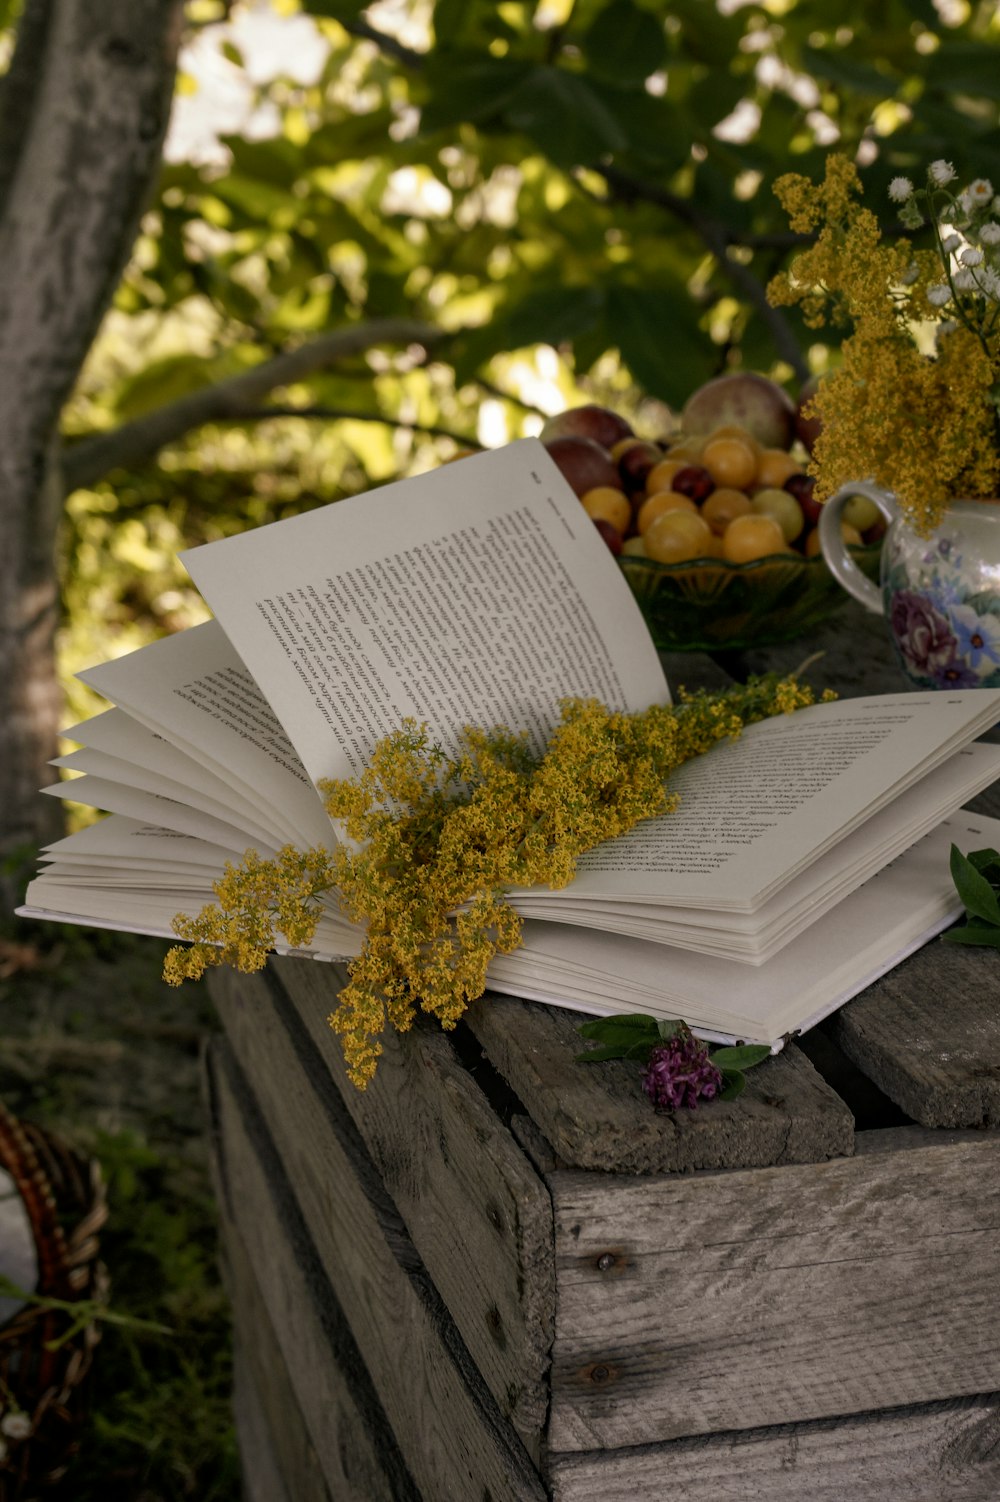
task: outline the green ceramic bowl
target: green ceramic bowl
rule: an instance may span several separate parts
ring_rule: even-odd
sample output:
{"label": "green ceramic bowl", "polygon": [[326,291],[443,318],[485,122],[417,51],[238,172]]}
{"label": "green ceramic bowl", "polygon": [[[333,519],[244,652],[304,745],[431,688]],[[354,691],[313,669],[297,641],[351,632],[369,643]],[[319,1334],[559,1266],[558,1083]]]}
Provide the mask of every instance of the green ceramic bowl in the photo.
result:
{"label": "green ceramic bowl", "polygon": [[[776,644],[800,637],[824,622],[848,597],[820,557],[810,558],[780,554],[739,565],[711,559],[680,564],[662,564],[643,558],[621,557],[618,561],[637,600],[659,651],[744,649]],[[878,580],[881,543],[874,543],[850,549],[862,570],[874,581]]]}

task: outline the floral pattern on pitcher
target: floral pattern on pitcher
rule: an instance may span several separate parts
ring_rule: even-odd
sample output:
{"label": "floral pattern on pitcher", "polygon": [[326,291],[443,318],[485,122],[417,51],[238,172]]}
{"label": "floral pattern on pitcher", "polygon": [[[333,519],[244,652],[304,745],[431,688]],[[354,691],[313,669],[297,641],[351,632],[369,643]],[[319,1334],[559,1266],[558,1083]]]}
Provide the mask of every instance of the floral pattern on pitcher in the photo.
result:
{"label": "floral pattern on pitcher", "polygon": [[1000,686],[1000,592],[983,592],[974,559],[966,563],[956,536],[938,531],[919,560],[919,579],[903,562],[894,562],[882,580],[885,614],[900,661],[911,680],[919,686],[931,688],[971,688]]}

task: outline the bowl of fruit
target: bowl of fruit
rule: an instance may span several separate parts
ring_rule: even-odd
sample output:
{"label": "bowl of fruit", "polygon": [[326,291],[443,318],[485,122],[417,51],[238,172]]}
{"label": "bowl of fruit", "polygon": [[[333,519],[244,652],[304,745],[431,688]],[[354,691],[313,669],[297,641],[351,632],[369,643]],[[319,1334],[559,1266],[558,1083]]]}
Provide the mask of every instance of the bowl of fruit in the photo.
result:
{"label": "bowl of fruit", "polygon": [[[660,651],[755,648],[797,638],[826,620],[846,599],[820,553],[817,525],[821,507],[813,497],[814,480],[805,472],[814,429],[782,387],[763,376],[747,372],[720,376],[699,389],[685,405],[679,429],[667,439],[649,440],[637,436],[624,418],[607,408],[589,404],[549,418],[540,437],[620,564]],[[843,535],[862,571],[877,580],[883,522],[873,503],[858,495],[845,508]]]}

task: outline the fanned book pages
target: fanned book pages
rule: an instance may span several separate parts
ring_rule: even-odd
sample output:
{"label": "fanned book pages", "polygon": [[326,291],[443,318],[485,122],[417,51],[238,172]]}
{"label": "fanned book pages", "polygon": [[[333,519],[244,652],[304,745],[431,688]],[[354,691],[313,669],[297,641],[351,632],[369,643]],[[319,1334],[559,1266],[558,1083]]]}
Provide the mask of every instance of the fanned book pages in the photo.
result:
{"label": "fanned book pages", "polygon": [[[522,728],[539,749],[557,720],[559,699],[581,695],[631,713],[670,699],[668,685],[634,598],[596,530],[539,442],[528,440],[190,552],[183,559],[216,619],[80,675],[115,706],[67,732],[82,748],[57,760],[73,776],[44,791],[106,811],[100,822],[46,848],[22,914],[168,936],[176,912],[194,913],[213,897],[212,881],[250,846],[267,856],[286,844],[333,847],[337,837],[314,786],[320,778],[357,776],[378,740],[408,717],[426,723],[446,751],[465,724]],[[1000,775],[1000,748],[975,739],[1000,719],[1000,691],[893,694],[819,705],[757,724],[685,766],[670,779],[681,806],[588,853],[566,889],[533,888],[512,894],[525,921],[523,945],[491,966],[491,984],[514,995],[598,1013],[638,1010],[685,1019],[705,1036],[779,1043],[834,1009],[956,918],[962,910],[949,875],[948,849],[1000,845],[1000,822],[959,810]],[[357,954],[361,936],[328,894],[312,950],[318,959]]]}

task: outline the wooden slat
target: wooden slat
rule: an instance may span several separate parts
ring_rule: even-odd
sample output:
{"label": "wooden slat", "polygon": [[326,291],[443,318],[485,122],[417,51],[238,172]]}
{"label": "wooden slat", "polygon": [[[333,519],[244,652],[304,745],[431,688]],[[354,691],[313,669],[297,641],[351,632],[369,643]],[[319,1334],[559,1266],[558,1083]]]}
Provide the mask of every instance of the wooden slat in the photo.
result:
{"label": "wooden slat", "polygon": [[[274,1450],[270,1429],[266,1421],[262,1406],[237,1351],[234,1358],[233,1410],[241,1460],[244,1502],[293,1502],[284,1482],[280,1465]],[[330,1502],[325,1487],[322,1493],[303,1491],[295,1493],[296,1502],[311,1502],[315,1497],[321,1502]]]}
{"label": "wooden slat", "polygon": [[[206,1057],[206,1091],[213,1134],[212,1163],[220,1212],[225,1274],[230,1286],[237,1337],[254,1371],[255,1389],[274,1418],[272,1444],[286,1479],[304,1487],[293,1501],[322,1502],[309,1447],[336,1502],[421,1502],[343,1312],[328,1286],[314,1245],[283,1180],[280,1166],[262,1134],[254,1146],[249,1142],[244,1116],[227,1080],[228,1047],[216,1040]],[[270,1350],[275,1349],[285,1372],[269,1363]]]}
{"label": "wooden slat", "polygon": [[555,1300],[551,1201],[545,1186],[466,1070],[460,1066],[450,1042],[435,1023],[388,1036],[375,1081],[362,1093],[347,1081],[339,1042],[327,1024],[341,971],[306,960],[285,960],[271,968],[286,996],[240,995],[245,977],[219,991],[221,1015],[234,1035],[247,1026],[256,1028],[259,1008],[274,1009],[309,1078],[334,1082],[431,1278],[448,1307],[473,1358],[504,1415],[510,1418],[536,1463],[548,1404],[548,1376]]}
{"label": "wooden slat", "polygon": [[853,1116],[793,1044],[748,1074],[746,1093],[734,1102],[713,1102],[709,1108],[657,1116],[640,1088],[638,1066],[620,1061],[584,1066],[575,1061],[588,1045],[579,1037],[580,1014],[491,994],[468,1010],[468,1025],[560,1159],[566,1166],[627,1173],[642,1173],[716,1167],[741,1167],[816,1160],[853,1153]]}
{"label": "wooden slat", "polygon": [[[234,1404],[242,1463],[248,1486],[257,1466],[267,1465],[267,1457],[257,1453],[261,1445],[270,1451],[290,1502],[346,1502],[387,1496],[388,1484],[379,1460],[379,1444],[356,1405],[356,1397],[346,1374],[329,1352],[324,1362],[323,1382],[327,1397],[321,1436],[325,1466],[310,1435],[281,1348],[248,1255],[233,1223],[225,1216],[220,1225],[225,1279],[233,1310],[235,1371]],[[271,1493],[260,1479],[256,1486],[265,1502],[270,1502]]]}
{"label": "wooden slat", "polygon": [[289,1262],[297,1258],[271,1202],[276,1191],[294,1184],[295,1201],[325,1278],[312,1297],[321,1307],[331,1299],[342,1309],[402,1457],[421,1493],[442,1502],[543,1502],[539,1479],[514,1431],[498,1411],[370,1162],[332,1085],[324,1101],[314,1093],[281,1029],[262,1011],[234,1040],[240,1060],[220,1044],[217,1088],[232,1214],[263,1281],[262,1258],[274,1286],[263,1289],[289,1363],[309,1369],[293,1342],[285,1343],[282,1319],[275,1314],[271,1301],[284,1302]]}
{"label": "wooden slat", "polygon": [[707,1432],[767,1426],[1000,1389],[1000,1350],[994,1333],[1000,1276],[1000,1136],[978,1141],[864,1155],[815,1165],[682,1177],[612,1178],[595,1174],[553,1173],[559,1301],[553,1358],[550,1445],[553,1451],[633,1445]]}
{"label": "wooden slat", "polygon": [[913,1119],[929,1127],[1000,1127],[1000,961],[994,949],[968,949],[933,941],[841,1010],[828,1024],[829,1031],[845,1054]]}
{"label": "wooden slat", "polygon": [[907,1408],[841,1420],[785,1426],[760,1431],[609,1452],[553,1457],[551,1467],[553,1502],[602,1502],[625,1497],[631,1502],[663,1502],[668,1497],[690,1502],[891,1502],[994,1502],[1000,1494],[1000,1398],[993,1396]]}

